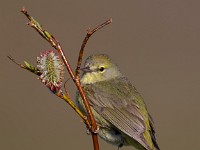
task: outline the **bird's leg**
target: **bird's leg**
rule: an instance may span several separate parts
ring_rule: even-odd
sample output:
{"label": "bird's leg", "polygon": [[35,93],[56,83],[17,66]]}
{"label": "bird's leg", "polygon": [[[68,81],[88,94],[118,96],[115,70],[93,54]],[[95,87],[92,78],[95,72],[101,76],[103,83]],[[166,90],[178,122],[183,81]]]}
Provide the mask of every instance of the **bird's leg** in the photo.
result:
{"label": "bird's leg", "polygon": [[[89,136],[91,132],[95,134],[97,134],[98,133],[100,128],[109,129],[111,129],[107,126],[104,126],[100,124],[97,123],[97,130],[95,131],[92,130],[91,125],[89,129],[87,125],[86,128],[87,128],[86,132]],[[121,144],[120,143],[120,145],[121,145]],[[122,143],[122,145],[123,145],[123,144]]]}

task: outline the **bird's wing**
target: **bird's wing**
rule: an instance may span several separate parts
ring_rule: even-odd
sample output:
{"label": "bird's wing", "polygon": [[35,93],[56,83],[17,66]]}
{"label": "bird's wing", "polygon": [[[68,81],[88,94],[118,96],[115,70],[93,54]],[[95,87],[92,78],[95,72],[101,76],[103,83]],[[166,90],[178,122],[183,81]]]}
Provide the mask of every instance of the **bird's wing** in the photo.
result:
{"label": "bird's wing", "polygon": [[137,102],[137,98],[136,94],[139,94],[126,78],[122,78],[118,79],[112,80],[97,83],[88,85],[84,88],[88,99],[91,106],[106,120],[111,123],[118,129],[122,132],[131,137],[141,144],[142,145],[147,149],[149,149],[149,147],[143,135],[144,131],[145,131],[146,127],[144,119],[143,114],[140,113],[140,107],[146,107],[144,106],[137,106],[141,104]]}
{"label": "bird's wing", "polygon": [[145,127],[143,123],[139,118],[135,116],[133,117],[131,113],[127,113],[127,111],[122,109],[121,110],[117,109],[108,108],[104,108],[104,109],[101,114],[103,118],[110,122],[113,125],[119,130],[125,134],[131,137],[138,142],[147,149],[149,150],[149,147],[143,135],[143,133],[145,129]]}

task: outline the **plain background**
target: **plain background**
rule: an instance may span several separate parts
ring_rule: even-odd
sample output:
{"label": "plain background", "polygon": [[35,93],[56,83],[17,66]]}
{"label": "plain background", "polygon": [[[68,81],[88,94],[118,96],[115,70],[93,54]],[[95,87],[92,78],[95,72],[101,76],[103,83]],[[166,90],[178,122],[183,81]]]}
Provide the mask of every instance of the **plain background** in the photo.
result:
{"label": "plain background", "polygon": [[[25,60],[32,64],[36,65],[36,58],[41,51],[52,49],[52,47],[33,30],[25,24],[29,20],[20,12],[21,6],[26,6],[30,14],[40,22],[46,30],[53,34],[59,40],[72,67],[75,68],[78,54],[82,41],[85,36],[87,27],[95,27],[111,17],[113,18],[113,23],[93,35],[86,46],[84,59],[91,54],[96,53],[104,53],[109,54],[142,95],[155,122],[155,126],[159,145],[162,150],[186,150],[191,149],[195,150],[200,149],[199,141],[200,125],[200,111],[199,107],[200,103],[200,71],[199,67],[200,61],[200,0],[136,0],[116,1],[112,0],[108,1],[103,0],[99,1],[88,0],[84,1],[65,0],[55,1],[51,0],[47,1],[14,0],[12,1],[1,1],[0,10],[0,41],[1,45],[0,64],[0,78],[1,82],[0,91],[1,96],[0,103],[0,149],[5,150],[40,150],[93,149],[91,137],[87,135],[85,126],[81,120],[67,104],[49,92],[49,90],[38,80],[36,76],[20,68],[6,58],[7,55],[12,55],[17,61],[22,63]],[[115,150],[118,148],[104,142],[100,138],[100,146],[102,150]],[[71,94],[73,100],[75,89],[71,80],[67,87]],[[123,147],[122,150],[134,149],[131,147]],[[66,72],[65,79],[70,78]]]}

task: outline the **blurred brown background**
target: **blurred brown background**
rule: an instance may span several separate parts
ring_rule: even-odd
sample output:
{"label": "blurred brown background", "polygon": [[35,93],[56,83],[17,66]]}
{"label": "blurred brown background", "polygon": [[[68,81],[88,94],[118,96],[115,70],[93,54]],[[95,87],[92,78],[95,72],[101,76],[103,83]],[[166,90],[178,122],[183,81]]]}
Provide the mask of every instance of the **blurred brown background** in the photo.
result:
{"label": "blurred brown background", "polygon": [[[36,76],[24,70],[20,69],[5,57],[10,54],[19,62],[27,61],[35,65],[36,63],[36,57],[41,51],[52,49],[50,45],[43,39],[32,29],[25,25],[27,19],[19,11],[22,6],[26,6],[29,11],[49,32],[54,34],[61,43],[70,62],[73,68],[75,67],[79,49],[88,27],[95,27],[111,17],[113,18],[113,23],[93,35],[88,44],[85,50],[85,58],[92,53],[105,53],[111,55],[113,59],[120,67],[122,72],[127,75],[143,96],[154,119],[158,142],[160,146],[161,150],[186,150],[191,149],[195,150],[200,149],[199,141],[200,126],[199,107],[200,71],[199,67],[200,61],[199,57],[200,53],[200,0],[155,0],[151,1],[147,0],[129,0],[118,2],[113,0],[107,1],[94,1],[90,0],[82,1],[65,0],[55,1],[35,1],[20,0],[16,1],[1,1],[0,16],[1,21],[0,26],[1,33],[0,40],[1,41],[0,68],[1,85],[0,90],[1,97],[0,102],[0,150],[40,150],[93,149],[90,136],[86,135],[85,125],[81,121],[81,120],[67,104],[49,92],[46,87],[38,81]],[[102,150],[116,150],[117,148],[100,140],[100,146]],[[71,80],[67,86],[73,98],[75,89]],[[134,149],[132,147],[123,147],[122,150]],[[69,76],[66,73],[66,80]]]}

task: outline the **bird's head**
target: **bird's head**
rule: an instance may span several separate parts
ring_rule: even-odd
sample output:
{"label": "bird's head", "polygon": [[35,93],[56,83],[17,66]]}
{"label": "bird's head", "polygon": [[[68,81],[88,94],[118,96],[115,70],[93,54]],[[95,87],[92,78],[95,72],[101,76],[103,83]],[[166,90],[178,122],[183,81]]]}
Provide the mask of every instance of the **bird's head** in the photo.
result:
{"label": "bird's head", "polygon": [[81,69],[83,72],[81,79],[81,83],[84,84],[90,84],[102,81],[109,80],[116,77],[121,76],[121,74],[116,64],[113,63],[111,59],[110,59],[108,55],[102,54],[96,54],[88,57],[85,62],[84,68]]}

